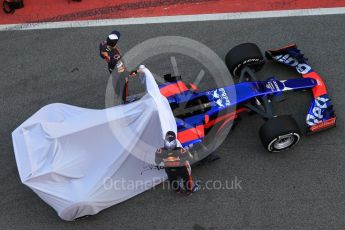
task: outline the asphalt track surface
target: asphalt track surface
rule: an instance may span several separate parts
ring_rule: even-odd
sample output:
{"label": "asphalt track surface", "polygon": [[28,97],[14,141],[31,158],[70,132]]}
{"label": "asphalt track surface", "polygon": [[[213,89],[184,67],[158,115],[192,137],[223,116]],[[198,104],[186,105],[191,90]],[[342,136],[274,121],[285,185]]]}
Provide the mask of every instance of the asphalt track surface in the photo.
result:
{"label": "asphalt track surface", "polygon": [[[205,44],[223,59],[228,49],[239,43],[250,41],[258,43],[262,49],[275,48],[295,41],[309,58],[311,66],[324,76],[338,116],[338,127],[316,135],[306,137],[292,150],[279,154],[268,154],[261,146],[257,131],[262,123],[258,116],[243,117],[242,122],[229,136],[216,153],[221,156],[221,160],[194,169],[194,177],[201,180],[204,184],[208,180],[232,181],[236,178],[240,180],[241,189],[203,190],[189,197],[182,197],[165,190],[160,186],[104,211],[88,219],[75,222],[61,221],[53,210],[20,182],[15,162],[10,133],[22,122],[44,105],[55,102],[61,102],[82,107],[104,109],[104,97],[108,76],[105,65],[98,55],[98,43],[113,27],[0,32],[0,92],[1,96],[0,129],[1,139],[0,150],[1,154],[0,167],[0,229],[205,229],[342,229],[345,224],[344,214],[345,210],[344,121],[345,111],[344,94],[345,58],[344,27],[345,15],[269,19],[165,24],[116,27],[124,33],[120,45],[124,51],[149,38],[166,35],[183,36],[197,40]],[[292,113],[302,128],[311,96],[307,93],[291,94],[287,101],[277,106],[278,114]],[[274,72],[280,79],[292,75],[288,69],[267,65],[260,75],[263,77]],[[182,76],[199,71],[198,67],[177,59]],[[168,67],[169,63],[153,61],[149,69],[159,72]],[[206,77],[200,84],[208,85]]]}

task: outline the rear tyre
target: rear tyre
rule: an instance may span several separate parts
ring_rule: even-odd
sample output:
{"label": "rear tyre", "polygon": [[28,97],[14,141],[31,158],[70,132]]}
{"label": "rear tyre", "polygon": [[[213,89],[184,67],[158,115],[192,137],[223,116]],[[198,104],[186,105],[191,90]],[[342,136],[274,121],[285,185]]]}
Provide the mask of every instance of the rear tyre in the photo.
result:
{"label": "rear tyre", "polygon": [[167,82],[171,83],[176,82],[183,79],[182,78],[181,76],[173,76],[170,74],[166,74],[162,77],[164,77],[165,82]]}
{"label": "rear tyre", "polygon": [[225,58],[225,62],[230,72],[233,76],[234,77],[239,77],[243,68],[246,66],[253,70],[255,72],[259,71],[263,66],[265,62],[262,54],[259,48],[256,44],[252,43],[245,43],[237,46],[231,49],[227,54]]}
{"label": "rear tyre", "polygon": [[270,152],[280,152],[289,149],[299,142],[301,135],[300,130],[295,120],[291,116],[286,115],[282,116],[278,116],[271,119],[266,122],[260,129],[259,133],[262,143],[266,149]]}
{"label": "rear tyre", "polygon": [[5,1],[4,0],[2,7],[3,7],[3,11],[7,14],[13,14],[15,11],[16,10],[12,7],[11,6],[9,2]]}

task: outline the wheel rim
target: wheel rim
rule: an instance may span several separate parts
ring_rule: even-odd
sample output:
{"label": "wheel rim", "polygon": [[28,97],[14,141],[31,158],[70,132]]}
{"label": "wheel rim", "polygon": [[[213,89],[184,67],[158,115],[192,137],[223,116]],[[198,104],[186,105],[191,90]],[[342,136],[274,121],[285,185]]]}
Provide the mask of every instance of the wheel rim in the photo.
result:
{"label": "wheel rim", "polygon": [[274,149],[278,150],[282,150],[293,145],[295,141],[295,136],[292,134],[291,134],[288,136],[279,137],[273,144]]}

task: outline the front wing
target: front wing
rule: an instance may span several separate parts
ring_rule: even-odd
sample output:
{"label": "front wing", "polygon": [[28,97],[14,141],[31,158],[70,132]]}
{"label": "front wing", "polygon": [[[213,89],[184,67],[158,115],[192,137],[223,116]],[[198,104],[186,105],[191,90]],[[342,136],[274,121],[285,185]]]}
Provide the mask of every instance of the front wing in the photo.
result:
{"label": "front wing", "polygon": [[274,50],[270,50],[266,51],[266,57],[274,60],[278,62],[291,67],[295,69],[297,73],[301,74],[303,78],[309,79],[313,79],[318,83],[312,89],[313,94],[313,98],[306,118],[307,130],[308,133],[312,133],[316,132],[332,127],[336,126],[336,118],[334,110],[324,82],[320,75],[307,64],[307,60],[295,44],[291,45]]}

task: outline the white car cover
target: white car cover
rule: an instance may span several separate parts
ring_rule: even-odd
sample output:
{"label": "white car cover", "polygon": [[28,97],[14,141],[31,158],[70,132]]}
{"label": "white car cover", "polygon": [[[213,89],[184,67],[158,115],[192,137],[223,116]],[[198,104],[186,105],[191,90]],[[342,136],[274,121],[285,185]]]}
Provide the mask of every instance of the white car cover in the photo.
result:
{"label": "white car cover", "polygon": [[163,145],[164,136],[167,131],[171,130],[176,132],[176,123],[168,102],[161,94],[153,76],[147,68],[141,65],[141,70],[144,74],[147,93],[143,98],[135,102],[102,110],[85,109],[64,104],[53,104],[45,106],[37,112],[16,129],[12,134],[15,155],[21,181],[35,192],[38,196],[55,209],[60,217],[65,220],[70,220],[87,215],[93,215],[104,209],[130,198],[158,184],[166,179],[166,174],[161,168],[154,165],[155,150]]}

